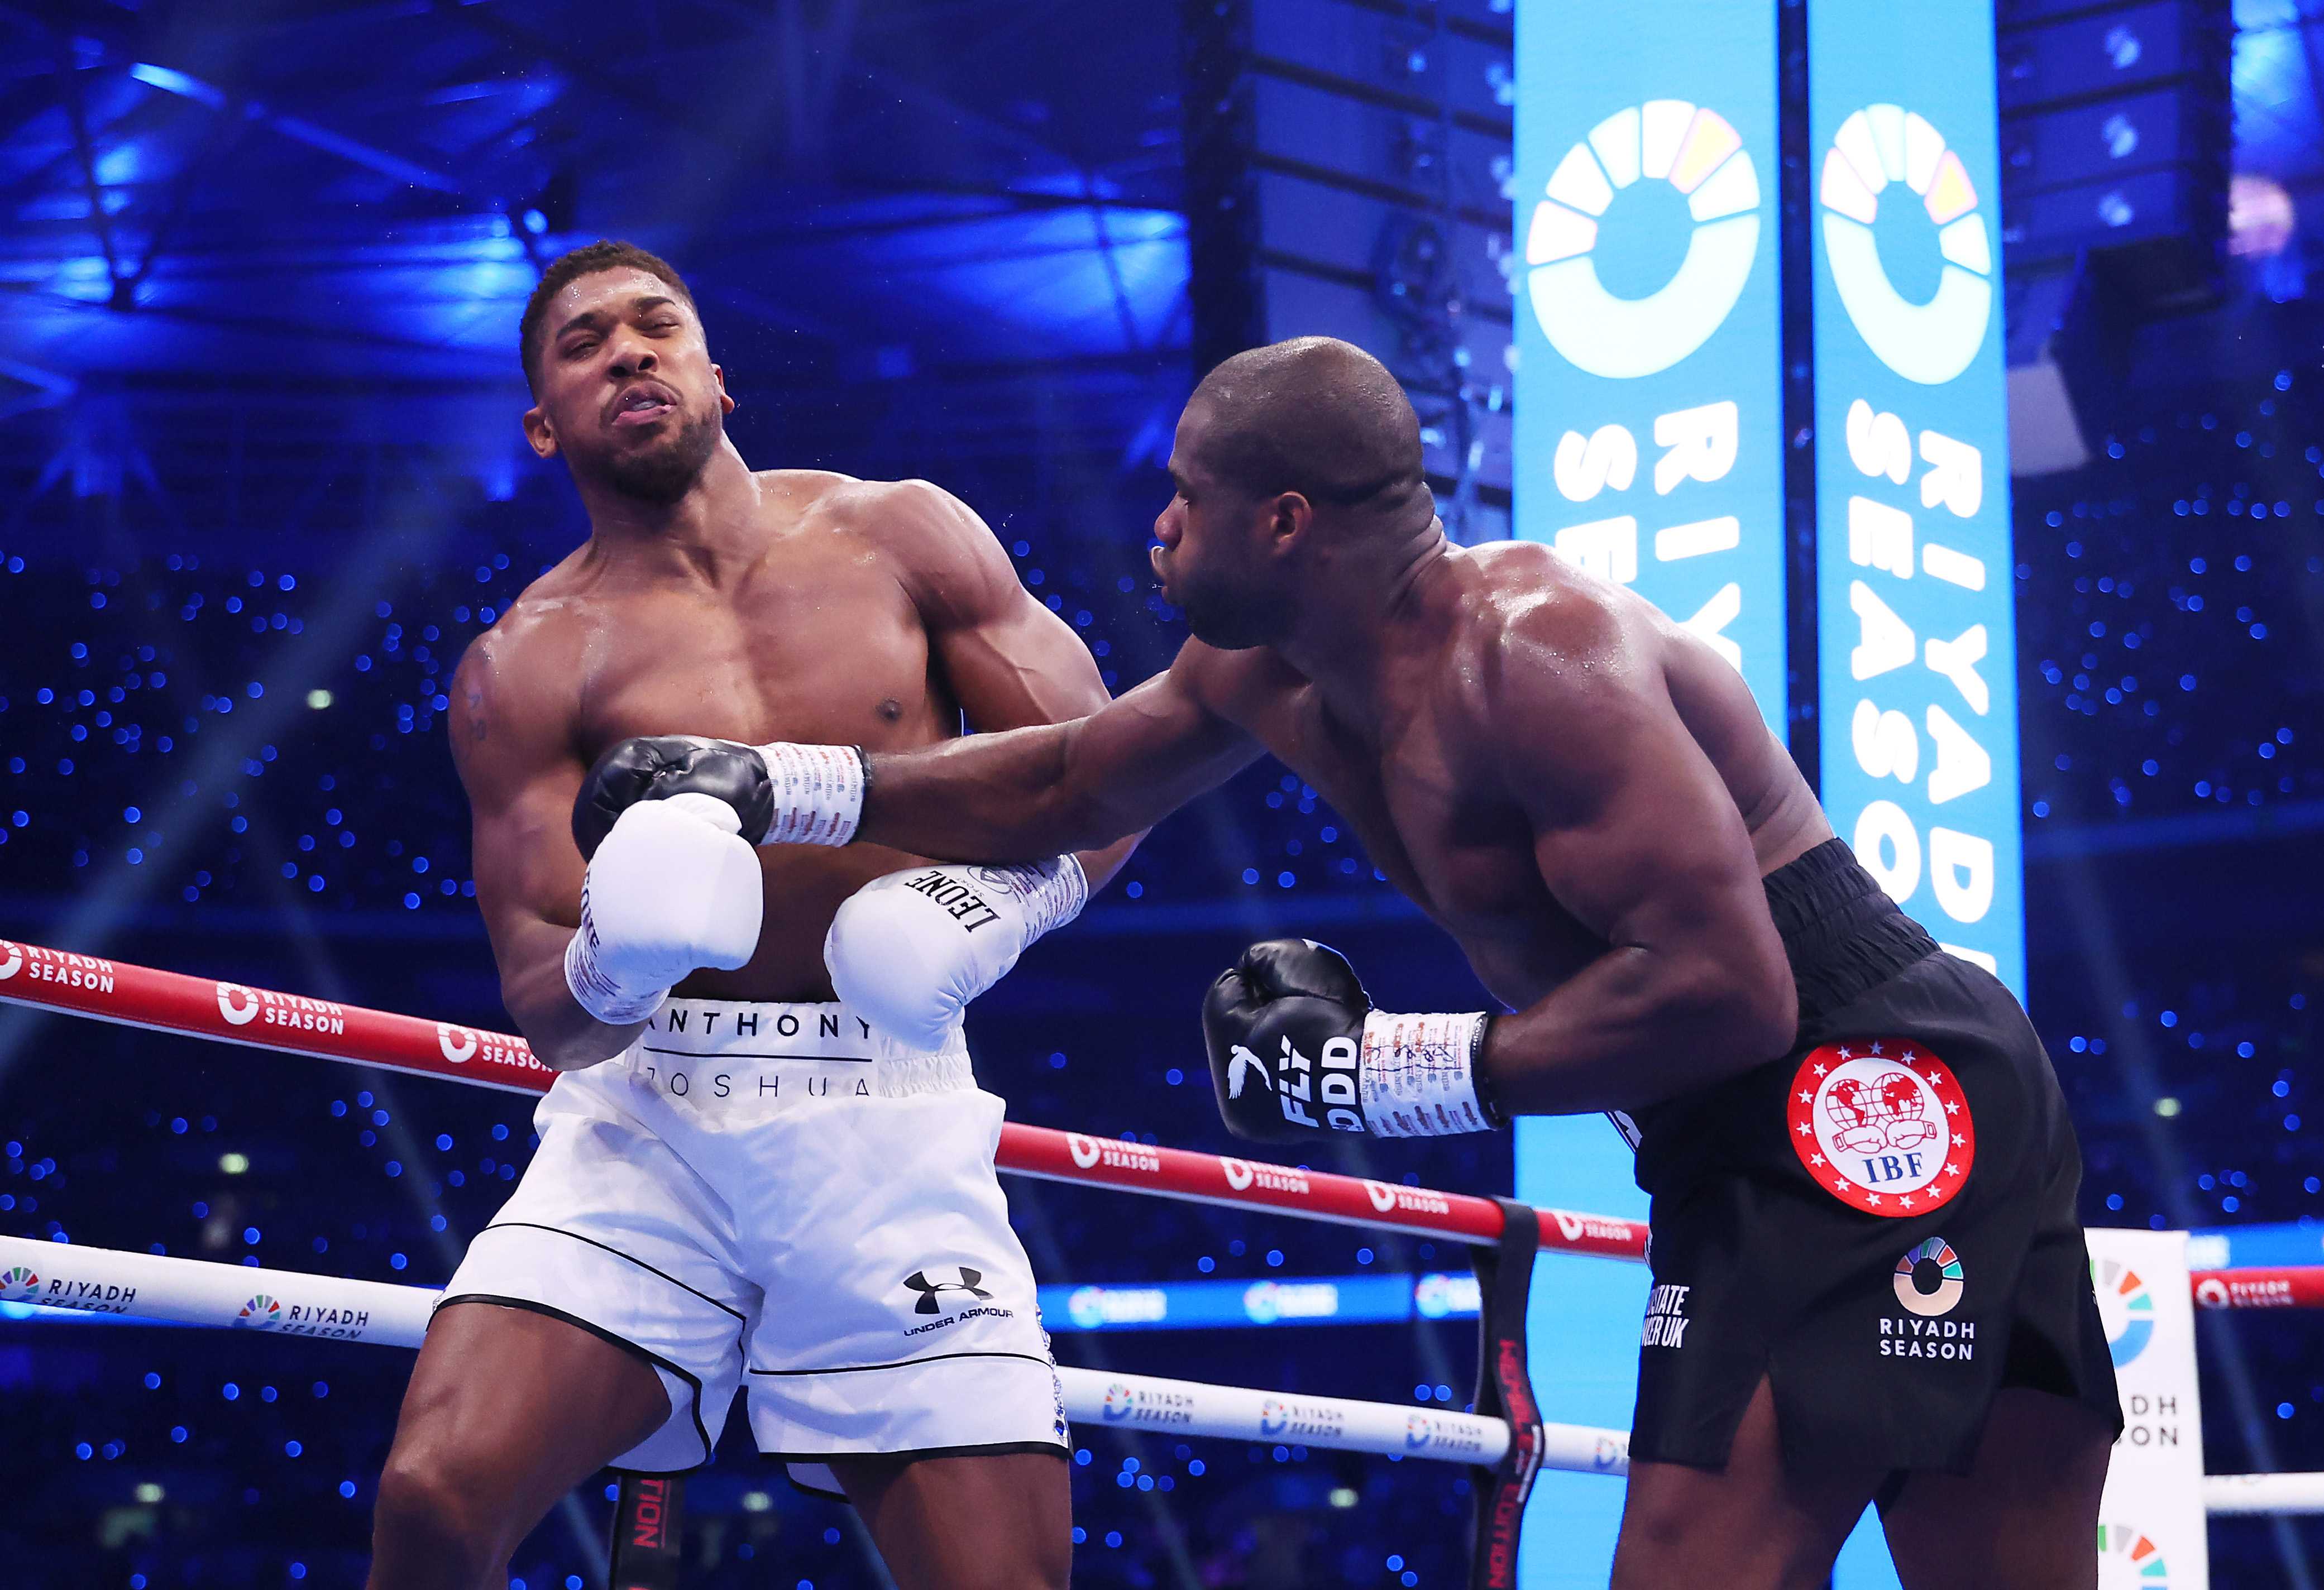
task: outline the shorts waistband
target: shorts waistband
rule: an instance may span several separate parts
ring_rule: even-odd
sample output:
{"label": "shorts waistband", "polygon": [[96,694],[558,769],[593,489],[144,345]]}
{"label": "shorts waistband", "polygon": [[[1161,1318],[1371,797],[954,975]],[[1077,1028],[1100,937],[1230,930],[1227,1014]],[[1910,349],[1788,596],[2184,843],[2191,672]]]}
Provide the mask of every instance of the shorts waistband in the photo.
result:
{"label": "shorts waistband", "polygon": [[886,1035],[843,1003],[787,1003],[670,998],[650,1019],[622,1060],[633,1064],[682,1065],[690,1062],[715,1062],[724,1070],[774,1068],[872,1074],[873,1093],[882,1096],[973,1089],[976,1085],[964,1033],[955,1025],[941,1049],[932,1052],[911,1049]]}
{"label": "shorts waistband", "polygon": [[1762,880],[1771,914],[1782,938],[1798,989],[1803,1024],[1847,1006],[1874,987],[1939,949],[1934,940],[1885,894],[1843,840],[1835,837],[1796,858]]}

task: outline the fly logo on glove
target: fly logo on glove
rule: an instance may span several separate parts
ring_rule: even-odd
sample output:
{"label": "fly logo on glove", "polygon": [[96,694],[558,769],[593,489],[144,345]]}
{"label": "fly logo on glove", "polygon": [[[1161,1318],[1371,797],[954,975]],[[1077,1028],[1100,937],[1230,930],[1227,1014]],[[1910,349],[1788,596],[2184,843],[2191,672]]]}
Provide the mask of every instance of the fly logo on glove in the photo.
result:
{"label": "fly logo on glove", "polygon": [[1246,1047],[1239,1044],[1233,1046],[1227,1075],[1227,1097],[1231,1099],[1240,1098],[1248,1075],[1255,1073],[1261,1087],[1272,1091],[1274,1085],[1269,1077],[1265,1062]]}
{"label": "fly logo on glove", "polygon": [[1374,1011],[1350,963],[1333,949],[1305,940],[1275,940],[1254,945],[1213,985],[1203,1009],[1205,1041],[1222,1119],[1236,1135],[1255,1140],[1298,1141],[1323,1130],[1386,1136],[1429,1135],[1490,1129],[1495,1124],[1477,1097],[1474,1071],[1489,1022],[1486,1014],[1396,1015]]}

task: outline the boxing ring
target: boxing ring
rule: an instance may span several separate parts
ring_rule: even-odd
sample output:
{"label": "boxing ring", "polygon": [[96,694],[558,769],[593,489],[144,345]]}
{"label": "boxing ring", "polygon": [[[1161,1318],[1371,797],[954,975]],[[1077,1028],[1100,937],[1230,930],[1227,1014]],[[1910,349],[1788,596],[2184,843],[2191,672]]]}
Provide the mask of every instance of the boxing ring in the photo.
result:
{"label": "boxing ring", "polygon": [[[1645,1263],[1647,1228],[1640,1222],[1011,1123],[1003,1125],[998,1166],[1010,1174],[1461,1242],[1468,1246],[1480,1282],[1480,1360],[1473,1414],[1059,1366],[1067,1415],[1089,1426],[1315,1448],[1450,1463],[1474,1471],[1478,1498],[1471,1583],[1483,1590],[1514,1587],[1524,1503],[1540,1470],[1627,1475],[1628,1432],[1543,1420],[1526,1365],[1525,1323],[1533,1255],[1544,1252]],[[126,1025],[537,1096],[556,1078],[520,1037],[0,940],[0,1000]],[[421,1345],[436,1290],[0,1236],[0,1299],[65,1315],[77,1311],[410,1348]],[[630,1477],[622,1484],[613,1543],[616,1584],[648,1590],[676,1586],[679,1480]],[[2324,1266],[2196,1272],[2191,1300],[2202,1309],[2324,1308]],[[2206,1476],[2202,1503],[2210,1515],[2324,1513],[2324,1473]]]}

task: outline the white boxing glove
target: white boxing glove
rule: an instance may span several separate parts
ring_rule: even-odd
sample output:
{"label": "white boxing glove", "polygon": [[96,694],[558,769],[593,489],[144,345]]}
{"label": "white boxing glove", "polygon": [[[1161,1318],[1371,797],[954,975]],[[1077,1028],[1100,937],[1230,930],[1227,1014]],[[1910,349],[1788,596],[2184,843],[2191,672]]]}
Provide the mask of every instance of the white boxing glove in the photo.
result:
{"label": "white boxing glove", "polygon": [[685,793],[664,799],[641,801],[622,812],[590,859],[582,890],[582,924],[568,943],[565,960],[567,982],[579,1006],[609,1026],[643,1022],[662,1005],[671,986],[699,967],[732,970],[746,963],[759,942],[763,909],[761,874],[754,846],[739,837],[740,818],[729,804],[706,794]]}
{"label": "white boxing glove", "polygon": [[940,1051],[961,1021],[966,1006],[1010,971],[1027,945],[1076,916],[1087,899],[1088,882],[1077,860],[1068,854],[1038,864],[1006,867],[935,865],[889,874],[864,886],[840,906],[825,939],[825,960],[837,996],[887,1035],[919,1052]]}

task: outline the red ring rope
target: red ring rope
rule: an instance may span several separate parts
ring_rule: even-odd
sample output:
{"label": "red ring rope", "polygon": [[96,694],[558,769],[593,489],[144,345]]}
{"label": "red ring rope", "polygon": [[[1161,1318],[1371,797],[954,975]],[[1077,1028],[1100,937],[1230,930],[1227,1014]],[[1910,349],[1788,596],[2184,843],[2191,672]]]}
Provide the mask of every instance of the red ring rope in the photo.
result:
{"label": "red ring rope", "polygon": [[[0,940],[0,1000],[277,1052],[346,1061],[517,1092],[544,1093],[558,1073],[534,1058],[521,1037]],[[997,1163],[1012,1173],[1191,1200],[1271,1209],[1289,1215],[1484,1244],[1499,1240],[1503,1217],[1489,1199],[1013,1123],[1004,1125]],[[2198,1302],[2209,1308],[2324,1307],[2324,1267],[2198,1273],[2192,1279]],[[1647,1234],[1645,1223],[1612,1217],[1541,1209],[1541,1250],[1644,1261]]]}

